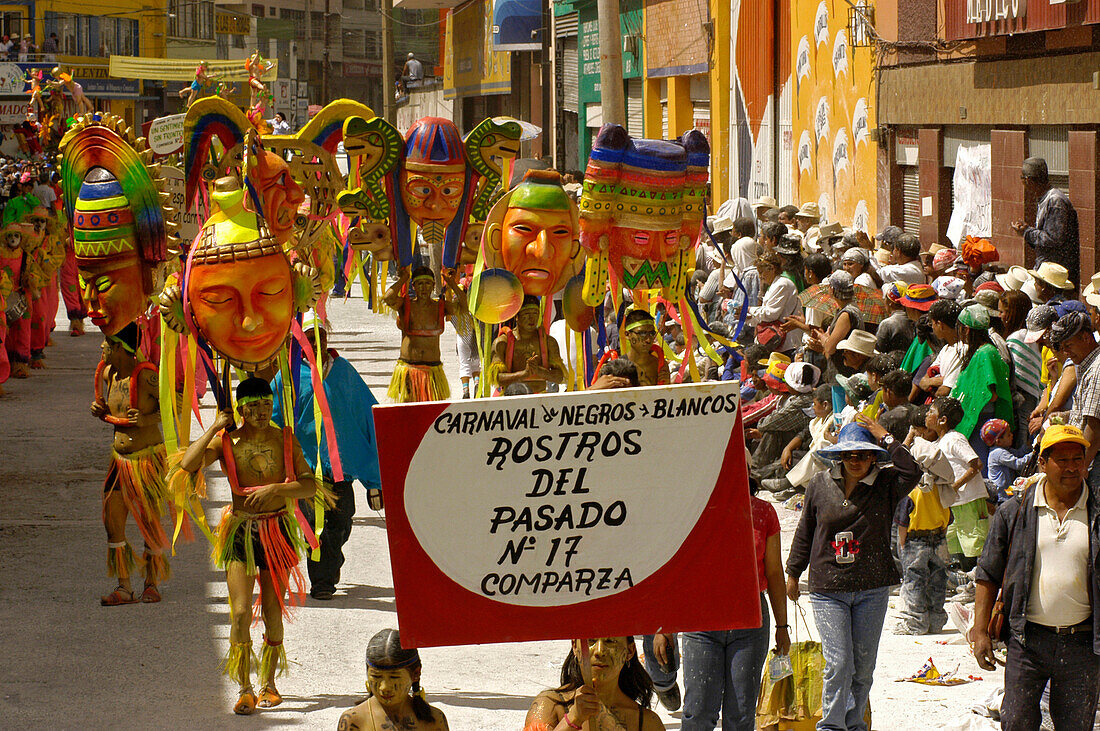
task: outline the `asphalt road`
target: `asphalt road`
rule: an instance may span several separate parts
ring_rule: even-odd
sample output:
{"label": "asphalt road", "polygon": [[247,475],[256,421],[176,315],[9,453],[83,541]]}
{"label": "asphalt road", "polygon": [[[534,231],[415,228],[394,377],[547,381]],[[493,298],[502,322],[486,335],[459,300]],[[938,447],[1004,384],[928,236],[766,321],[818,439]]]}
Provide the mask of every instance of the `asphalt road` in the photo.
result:
{"label": "asphalt road", "polygon": [[[292,669],[278,684],[286,699],[282,706],[240,719],[229,712],[236,688],[219,674],[218,664],[228,648],[226,593],[222,574],[214,569],[205,540],[179,546],[160,604],[102,608],[98,598],[114,587],[105,574],[106,540],[101,521],[101,496],[111,429],[91,416],[92,380],[101,338],[92,326],[83,338],[68,338],[62,312],[54,345],[48,351],[47,368],[25,381],[9,381],[0,404],[0,485],[4,485],[0,521],[0,625],[3,629],[3,661],[0,667],[0,718],[6,728],[156,728],[301,726],[333,729],[341,712],[364,698],[364,647],[375,631],[397,625],[383,515],[371,511],[359,491],[355,526],[345,550],[348,559],[335,601],[307,601],[287,628],[285,644]],[[454,729],[519,729],[533,695],[555,684],[568,643],[556,642],[423,649],[423,683],[430,702],[442,708]],[[992,689],[995,677],[956,688],[932,688],[890,681],[915,672],[930,654],[942,670],[980,673],[962,644],[940,644],[958,635],[923,638],[893,637],[888,620],[872,695],[876,729],[938,728]],[[384,397],[399,341],[392,319],[371,313],[361,299],[331,304],[332,345],[352,362],[381,401]],[[208,517],[213,521],[229,496],[228,486],[216,468],[209,471]],[[456,395],[459,391],[452,333],[444,334],[444,361]],[[786,547],[798,515],[780,509]],[[660,711],[668,729],[679,728],[678,716]],[[141,541],[135,527],[130,525],[130,541]],[[261,629],[252,632],[258,646]]]}

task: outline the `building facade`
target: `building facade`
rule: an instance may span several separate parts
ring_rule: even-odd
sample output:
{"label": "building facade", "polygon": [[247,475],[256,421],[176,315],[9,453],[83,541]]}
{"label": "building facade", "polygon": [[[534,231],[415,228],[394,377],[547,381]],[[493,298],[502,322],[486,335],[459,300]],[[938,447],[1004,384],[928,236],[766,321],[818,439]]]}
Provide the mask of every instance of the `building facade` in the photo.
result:
{"label": "building facade", "polygon": [[[1033,221],[1037,202],[1025,197],[1019,166],[1028,155],[1046,158],[1053,186],[1066,190],[1079,213],[1082,271],[1095,271],[1098,216],[1096,206],[1100,93],[1095,69],[1100,68],[1100,0],[1069,3],[1041,0],[977,3],[964,0],[879,0],[878,29],[889,50],[880,73],[880,200],[884,202],[883,217],[901,221],[927,245],[951,235],[952,211],[959,208],[959,189],[965,186],[979,195],[989,233],[1005,264],[1029,263],[1032,255],[1011,228],[1012,221]],[[973,183],[956,171],[966,160],[959,148],[989,156],[988,177]]]}

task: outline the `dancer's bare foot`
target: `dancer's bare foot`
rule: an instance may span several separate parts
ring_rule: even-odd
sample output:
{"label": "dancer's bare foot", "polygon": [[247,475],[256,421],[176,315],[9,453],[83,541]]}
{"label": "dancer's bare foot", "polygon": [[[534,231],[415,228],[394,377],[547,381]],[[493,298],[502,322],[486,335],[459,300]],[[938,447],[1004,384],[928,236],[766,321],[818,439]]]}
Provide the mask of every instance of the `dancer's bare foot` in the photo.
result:
{"label": "dancer's bare foot", "polygon": [[253,713],[257,704],[257,698],[252,687],[248,686],[240,691],[238,700],[233,708],[233,712],[238,715],[249,715]]}

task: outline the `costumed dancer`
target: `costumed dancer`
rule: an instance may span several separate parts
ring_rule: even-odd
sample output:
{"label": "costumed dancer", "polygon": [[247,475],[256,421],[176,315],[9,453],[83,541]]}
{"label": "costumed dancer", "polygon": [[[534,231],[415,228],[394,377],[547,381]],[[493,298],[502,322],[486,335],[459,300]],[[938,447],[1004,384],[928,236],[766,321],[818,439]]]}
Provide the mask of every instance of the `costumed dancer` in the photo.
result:
{"label": "costumed dancer", "polygon": [[502,391],[514,383],[523,383],[531,393],[544,393],[548,383],[560,384],[564,381],[565,369],[556,340],[548,335],[542,324],[541,301],[537,296],[526,295],[515,319],[515,328],[505,328],[493,342],[491,360],[486,376],[490,384],[499,386]]}
{"label": "costumed dancer", "polygon": [[6,331],[4,342],[7,360],[10,364],[10,376],[14,378],[26,378],[30,376],[31,332],[30,289],[27,282],[27,258],[22,245],[24,225],[10,222],[0,233],[0,270],[10,283],[12,290],[7,296],[5,309]]}
{"label": "costumed dancer", "polygon": [[27,275],[32,295],[30,301],[31,327],[31,369],[45,368],[45,348],[50,343],[49,335],[56,317],[57,307],[56,273],[60,262],[51,240],[47,240],[46,225],[47,219],[45,207],[38,206],[29,213],[24,222],[23,246],[27,256]]}
{"label": "costumed dancer", "polygon": [[[631,309],[623,319],[623,328],[629,347],[627,358],[637,366],[640,386],[663,385],[670,383],[670,373],[667,365],[663,348],[656,343],[657,333],[654,318],[647,310]],[[612,359],[620,357],[616,350],[609,350],[604,359]]]}
{"label": "costumed dancer", "polygon": [[400,356],[395,367],[388,392],[390,399],[396,403],[445,400],[450,398],[449,384],[442,366],[439,341],[448,317],[458,317],[466,311],[466,295],[459,286],[453,269],[443,270],[444,285],[452,297],[432,298],[436,280],[430,268],[421,266],[410,272],[410,267],[403,267],[396,282],[385,292],[384,299],[385,304],[398,312],[397,324],[402,333]]}
{"label": "costumed dancer", "polygon": [[373,636],[367,646],[366,657],[368,700],[341,714],[338,729],[401,729],[405,731],[445,731],[449,728],[443,712],[429,705],[420,686],[422,664],[417,650],[401,648],[398,630],[386,629]]}
{"label": "costumed dancer", "polygon": [[185,108],[190,108],[202,93],[214,85],[215,79],[209,75],[207,62],[204,60],[199,62],[195,72],[195,79],[191,82],[190,86],[186,86],[177,93],[181,99],[186,97]]}
{"label": "costumed dancer", "polygon": [[[232,490],[232,504],[224,509],[216,534],[213,556],[218,567],[225,570],[230,610],[230,649],[224,661],[223,672],[239,683],[239,695],[233,711],[241,716],[282,703],[274,678],[287,669],[283,629],[283,616],[289,617],[286,596],[289,589],[291,603],[300,603],[306,586],[299,567],[300,553],[308,548],[297,519],[297,499],[313,497],[317,489],[312,472],[290,430],[271,425],[274,398],[268,382],[251,376],[237,386],[236,401],[243,423],[237,427],[232,412],[222,411],[203,435],[188,447],[179,464],[193,494],[206,495],[202,469],[219,460]],[[264,622],[263,646],[257,663],[261,692],[257,695],[250,680],[253,655],[250,628],[254,617],[253,592],[258,577],[260,588],[259,604]]]}
{"label": "costumed dancer", "polygon": [[54,78],[58,80],[65,90],[72,96],[76,109],[74,114],[78,115],[86,113],[90,114],[94,112],[94,107],[83,91],[82,85],[75,81],[71,71],[65,71],[59,66],[53,69],[51,73]]}
{"label": "costumed dancer", "polygon": [[[141,361],[138,352],[138,327],[131,323],[117,333],[106,337],[103,347],[103,356],[95,375],[95,399],[91,407],[92,415],[114,426],[114,437],[110,465],[103,489],[103,519],[108,541],[107,575],[118,578],[118,587],[100,600],[103,606],[116,606],[139,601],[131,586],[131,572],[136,568],[143,572],[145,584],[140,601],[152,604],[161,600],[157,585],[171,576],[166,551],[170,549],[168,537],[161,523],[166,503],[165,473],[166,455],[160,428],[157,369],[153,364]],[[126,517],[132,514],[144,541],[144,555],[138,563],[126,538]]]}
{"label": "costumed dancer", "polygon": [[0,396],[4,396],[3,384],[7,382],[10,375],[10,362],[8,358],[6,343],[8,329],[7,324],[7,318],[8,298],[14,293],[15,285],[12,280],[10,272],[3,262],[2,256],[4,248],[0,247]]}
{"label": "costumed dancer", "polygon": [[247,116],[252,125],[262,134],[269,134],[271,130],[264,117],[264,113],[270,100],[271,95],[261,77],[271,68],[271,64],[264,59],[258,51],[254,51],[245,61],[245,69],[248,75],[248,83],[250,94],[250,102]]}

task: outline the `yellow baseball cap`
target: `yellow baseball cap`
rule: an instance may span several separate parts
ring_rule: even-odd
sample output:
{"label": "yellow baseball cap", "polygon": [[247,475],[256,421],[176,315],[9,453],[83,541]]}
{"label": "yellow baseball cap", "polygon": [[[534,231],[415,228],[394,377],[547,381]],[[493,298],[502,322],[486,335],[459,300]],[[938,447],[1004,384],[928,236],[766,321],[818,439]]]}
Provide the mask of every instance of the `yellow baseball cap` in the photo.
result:
{"label": "yellow baseball cap", "polygon": [[1041,441],[1040,450],[1040,454],[1044,453],[1049,448],[1062,443],[1074,443],[1082,445],[1087,450],[1091,444],[1085,437],[1082,431],[1077,427],[1065,425],[1054,425],[1047,429]]}

